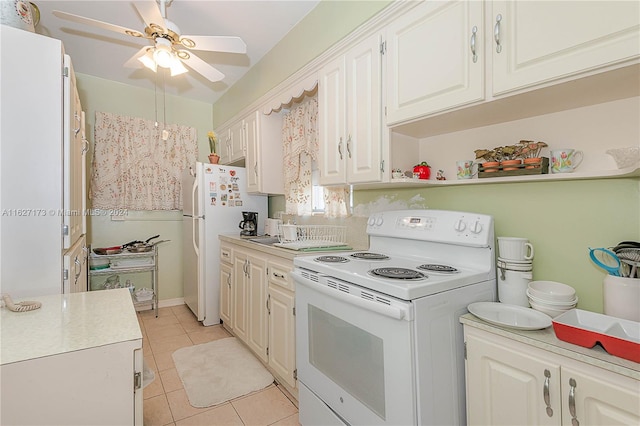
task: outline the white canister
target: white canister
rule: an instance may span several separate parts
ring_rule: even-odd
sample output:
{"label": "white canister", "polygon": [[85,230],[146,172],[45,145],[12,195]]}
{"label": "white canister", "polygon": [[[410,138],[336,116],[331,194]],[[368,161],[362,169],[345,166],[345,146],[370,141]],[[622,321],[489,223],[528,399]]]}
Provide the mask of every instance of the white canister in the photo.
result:
{"label": "white canister", "polygon": [[501,303],[516,305],[525,307],[529,307],[529,301],[526,292],[529,284],[532,280],[532,271],[514,271],[506,269],[499,269],[497,278],[498,282],[498,298]]}
{"label": "white canister", "polygon": [[607,275],[604,280],[603,298],[604,300],[604,314],[619,318],[640,322],[640,278],[630,278]]}

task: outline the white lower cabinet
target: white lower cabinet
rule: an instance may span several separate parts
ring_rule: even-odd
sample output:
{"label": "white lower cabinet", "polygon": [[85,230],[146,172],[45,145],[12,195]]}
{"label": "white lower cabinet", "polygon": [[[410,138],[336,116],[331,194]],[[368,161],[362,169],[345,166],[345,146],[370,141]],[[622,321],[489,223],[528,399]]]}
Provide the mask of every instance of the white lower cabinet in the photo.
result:
{"label": "white lower cabinet", "polygon": [[241,249],[234,249],[233,258],[232,313],[233,333],[258,354],[261,359],[266,360],[266,323],[263,319],[266,311],[266,261]]}
{"label": "white lower cabinet", "polygon": [[107,291],[47,295],[36,298],[43,304],[41,308],[25,313],[12,312],[7,309],[0,309],[2,356],[0,360],[0,375],[2,383],[0,402],[0,425],[143,425],[143,359],[142,336],[129,291],[125,289],[114,289]]}
{"label": "white lower cabinet", "polygon": [[465,326],[467,403],[467,421],[469,425],[597,425],[640,425],[640,382],[630,377],[591,365],[476,328]]}
{"label": "white lower cabinet", "polygon": [[[223,243],[221,247],[221,317],[225,328],[246,344],[249,349],[263,362],[280,383],[284,385],[295,398],[296,395],[295,336],[295,297],[293,281],[288,277],[294,265],[291,260],[238,245]],[[228,262],[230,256],[233,262]]]}
{"label": "white lower cabinet", "polygon": [[294,267],[291,261],[277,261],[270,260],[268,264],[269,283],[268,294],[269,302],[268,306],[269,340],[269,365],[282,380],[292,388],[296,388],[295,337],[295,296],[293,280],[288,276]]}

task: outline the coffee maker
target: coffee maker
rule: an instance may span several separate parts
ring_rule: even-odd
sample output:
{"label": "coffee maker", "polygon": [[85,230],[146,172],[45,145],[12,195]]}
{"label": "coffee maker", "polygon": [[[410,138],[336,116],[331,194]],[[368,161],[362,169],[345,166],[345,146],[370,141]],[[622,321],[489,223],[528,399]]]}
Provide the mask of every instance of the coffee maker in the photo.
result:
{"label": "coffee maker", "polygon": [[258,212],[242,212],[243,220],[239,224],[239,228],[241,229],[240,236],[243,237],[248,237],[257,236],[258,222]]}

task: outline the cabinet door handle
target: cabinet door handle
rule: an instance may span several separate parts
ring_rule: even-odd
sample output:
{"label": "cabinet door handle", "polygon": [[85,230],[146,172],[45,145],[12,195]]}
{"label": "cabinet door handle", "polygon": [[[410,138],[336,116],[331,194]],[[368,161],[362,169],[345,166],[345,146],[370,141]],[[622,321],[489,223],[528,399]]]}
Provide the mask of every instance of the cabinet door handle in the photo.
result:
{"label": "cabinet door handle", "polygon": [[570,414],[572,418],[571,420],[572,426],[579,426],[579,422],[576,416],[575,395],[575,390],[577,386],[576,381],[571,377],[569,381],[570,389],[568,398],[569,410]]}
{"label": "cabinet door handle", "polygon": [[83,143],[82,154],[85,154],[89,149],[89,141],[85,138],[83,138],[82,141]]}
{"label": "cabinet door handle", "polygon": [[74,262],[76,266],[75,271],[76,269],[75,278],[75,282],[77,283],[79,277],[82,271],[81,264],[81,262],[78,256],[75,257]]}
{"label": "cabinet door handle", "polygon": [[550,379],[551,375],[548,369],[545,369],[544,372],[545,379],[543,389],[543,395],[544,401],[546,405],[546,412],[549,418],[553,416],[553,409],[551,408],[550,401],[550,395],[549,391],[550,383]]}
{"label": "cabinet door handle", "polygon": [[231,277],[229,274],[227,277],[227,282],[229,289],[231,286]]}
{"label": "cabinet door handle", "polygon": [[269,294],[266,301],[266,308],[269,315],[270,313],[270,294]]}
{"label": "cabinet door handle", "polygon": [[501,53],[502,47],[500,40],[501,24],[502,17],[499,13],[496,17],[496,23],[494,29],[494,38],[496,42],[496,51],[497,53]]}
{"label": "cabinet door handle", "polygon": [[340,137],[338,145],[338,152],[341,160],[343,159],[342,146],[342,137]]}
{"label": "cabinet door handle", "polygon": [[476,49],[477,25],[472,28],[472,35],[470,41],[470,48],[473,56],[472,57],[473,62],[476,63],[478,58],[477,56]]}
{"label": "cabinet door handle", "polygon": [[75,120],[78,122],[78,127],[74,129],[74,134],[77,136],[81,129],[81,119],[80,114],[79,116],[77,112],[75,112],[74,115]]}
{"label": "cabinet door handle", "polygon": [[350,134],[349,133],[346,145],[348,156],[350,158],[352,157],[351,150],[351,144],[352,138]]}

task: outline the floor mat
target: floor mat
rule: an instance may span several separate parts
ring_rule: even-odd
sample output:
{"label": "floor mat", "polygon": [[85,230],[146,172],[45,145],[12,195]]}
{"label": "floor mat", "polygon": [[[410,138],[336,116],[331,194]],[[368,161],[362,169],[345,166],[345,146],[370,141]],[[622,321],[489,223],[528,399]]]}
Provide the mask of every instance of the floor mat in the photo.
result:
{"label": "floor mat", "polygon": [[234,336],[198,345],[186,347],[179,349],[172,354],[178,374],[182,381],[191,405],[200,408],[212,406],[264,388],[273,382],[273,377],[253,354],[239,341]]}

